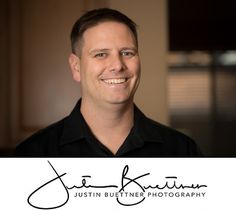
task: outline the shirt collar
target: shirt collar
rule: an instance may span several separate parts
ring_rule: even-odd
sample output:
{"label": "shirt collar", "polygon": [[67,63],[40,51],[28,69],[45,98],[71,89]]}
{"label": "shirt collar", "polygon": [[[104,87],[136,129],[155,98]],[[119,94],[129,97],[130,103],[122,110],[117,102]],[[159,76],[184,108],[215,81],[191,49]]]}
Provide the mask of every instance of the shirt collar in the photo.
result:
{"label": "shirt collar", "polygon": [[[61,145],[67,144],[72,142],[90,137],[92,134],[87,124],[80,111],[81,102],[81,98],[77,103],[76,105],[69,116],[64,119],[64,125],[60,142],[60,146]],[[136,105],[135,104],[134,111],[134,126],[129,134],[135,137],[137,141],[142,142],[157,142],[162,143],[163,141],[161,137],[161,132],[158,128],[157,123],[159,125],[158,123],[148,118],[140,111]]]}
{"label": "shirt collar", "polygon": [[89,136],[91,136],[91,132],[83,116],[80,111],[81,102],[81,98],[77,103],[76,105],[69,116],[64,119],[64,125],[61,139],[60,144],[62,145],[76,141],[82,139],[86,138]]}
{"label": "shirt collar", "polygon": [[139,109],[135,104],[134,111],[134,123],[133,132],[135,136],[139,136],[144,142],[157,142],[162,143],[163,141],[161,134],[160,124],[146,117]]}

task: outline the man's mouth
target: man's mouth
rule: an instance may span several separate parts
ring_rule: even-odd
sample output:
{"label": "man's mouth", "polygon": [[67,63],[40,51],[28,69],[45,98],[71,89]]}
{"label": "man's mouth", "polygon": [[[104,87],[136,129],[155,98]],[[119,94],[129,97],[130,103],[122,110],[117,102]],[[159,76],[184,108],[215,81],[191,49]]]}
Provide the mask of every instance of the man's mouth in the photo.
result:
{"label": "man's mouth", "polygon": [[108,84],[120,84],[124,83],[129,79],[125,78],[121,78],[117,79],[103,79],[104,82]]}

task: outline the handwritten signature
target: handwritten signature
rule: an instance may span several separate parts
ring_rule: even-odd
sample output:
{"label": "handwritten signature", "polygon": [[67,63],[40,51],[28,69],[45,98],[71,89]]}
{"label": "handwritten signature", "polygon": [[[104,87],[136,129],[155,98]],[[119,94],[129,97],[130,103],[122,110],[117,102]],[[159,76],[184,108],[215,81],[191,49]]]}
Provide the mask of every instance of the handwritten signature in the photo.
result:
{"label": "handwritten signature", "polygon": [[[70,195],[69,191],[73,189],[92,188],[102,189],[105,188],[118,188],[118,193],[126,192],[128,187],[131,185],[139,191],[143,193],[148,189],[157,189],[161,190],[166,189],[198,189],[203,188],[208,186],[206,185],[194,184],[188,185],[178,184],[176,183],[177,177],[173,176],[164,177],[167,179],[164,185],[158,185],[160,184],[143,186],[139,182],[140,179],[151,174],[147,173],[141,175],[134,178],[128,177],[129,167],[127,164],[123,169],[121,177],[121,183],[120,190],[118,185],[93,185],[87,184],[87,178],[91,178],[90,174],[82,176],[82,180],[80,185],[67,186],[63,180],[62,177],[68,173],[59,174],[53,165],[48,161],[49,164],[55,173],[55,177],[42,185],[32,192],[28,197],[27,201],[29,205],[37,209],[54,209],[59,208],[65,205],[69,201]],[[32,196],[37,194],[41,190],[54,182],[58,180],[64,191],[65,195],[64,199],[59,204],[49,207],[42,206],[38,204],[37,205],[32,201]],[[142,203],[145,199],[145,197],[141,197],[134,201],[130,202],[124,201],[119,197],[115,198],[119,204],[125,206],[133,206]],[[168,181],[171,180],[171,182]]]}

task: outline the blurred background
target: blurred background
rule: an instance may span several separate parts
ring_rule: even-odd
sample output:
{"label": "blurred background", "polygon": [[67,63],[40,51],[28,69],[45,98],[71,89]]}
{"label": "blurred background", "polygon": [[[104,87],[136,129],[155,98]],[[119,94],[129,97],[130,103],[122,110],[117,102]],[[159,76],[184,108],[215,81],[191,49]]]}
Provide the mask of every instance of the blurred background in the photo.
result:
{"label": "blurred background", "polygon": [[234,0],[215,1],[211,0],[200,0],[194,1],[182,0],[53,0],[0,0],[0,124],[0,156],[7,156],[12,154],[16,145],[28,136],[40,129],[62,118],[70,113],[80,96],[79,85],[72,79],[68,63],[68,56],[70,52],[70,44],[69,35],[73,24],[85,11],[96,8],[108,7],[120,10],[133,19],[138,25],[140,54],[142,62],[142,76],[141,83],[135,98],[136,103],[148,117],[179,130],[193,138],[206,156],[236,156],[236,15],[236,4]]}

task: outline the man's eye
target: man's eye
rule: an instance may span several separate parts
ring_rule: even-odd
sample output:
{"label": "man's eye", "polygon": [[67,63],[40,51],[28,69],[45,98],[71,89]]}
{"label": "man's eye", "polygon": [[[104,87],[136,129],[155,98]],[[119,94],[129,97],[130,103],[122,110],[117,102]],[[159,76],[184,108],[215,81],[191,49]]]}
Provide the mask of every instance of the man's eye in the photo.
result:
{"label": "man's eye", "polygon": [[94,56],[98,58],[103,58],[107,56],[107,54],[105,53],[98,53]]}
{"label": "man's eye", "polygon": [[135,55],[134,52],[128,51],[122,51],[121,54],[122,56],[131,57]]}

